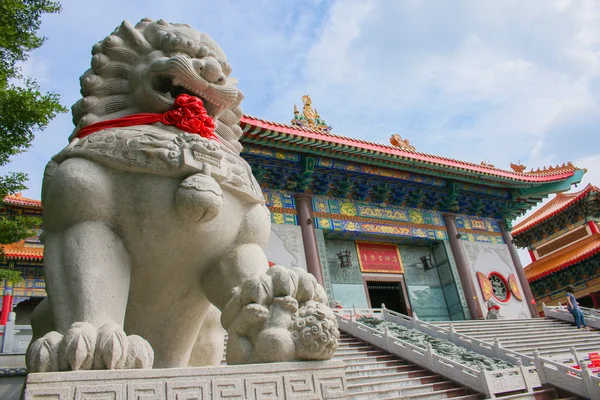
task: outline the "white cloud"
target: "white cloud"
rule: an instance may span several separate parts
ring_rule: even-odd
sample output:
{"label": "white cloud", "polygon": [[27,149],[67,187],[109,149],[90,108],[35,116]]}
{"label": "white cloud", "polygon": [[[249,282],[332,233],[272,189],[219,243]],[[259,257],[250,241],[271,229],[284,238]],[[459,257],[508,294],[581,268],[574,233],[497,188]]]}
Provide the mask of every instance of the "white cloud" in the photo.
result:
{"label": "white cloud", "polygon": [[[336,132],[386,142],[392,133],[401,133],[421,150],[476,162],[486,159],[503,168],[518,160],[532,167],[561,163],[575,157],[559,146],[570,134],[569,127],[598,113],[600,106],[597,100],[600,65],[598,60],[600,5],[593,1],[568,2],[471,2],[467,1],[425,2],[344,1],[336,3],[326,16],[321,33],[306,56],[306,63],[300,79],[274,99],[265,117],[285,122],[290,117],[291,103],[299,101],[301,94],[310,93],[316,107]],[[590,146],[580,146],[580,155],[592,154],[597,150]],[[581,135],[591,133],[590,127],[582,127]]]}
{"label": "white cloud", "polygon": [[[486,160],[503,168],[519,160],[530,168],[570,161],[589,169],[588,176],[596,175],[599,139],[595,135],[600,118],[600,3],[594,0],[566,1],[553,0],[477,2],[462,0],[407,2],[345,0],[332,2],[222,1],[172,1],[168,7],[158,0],[125,2],[114,0],[97,1],[92,8],[78,0],[64,0],[62,14],[45,17],[41,28],[48,41],[34,56],[34,62],[46,66],[48,78],[43,78],[44,87],[60,92],[68,106],[78,99],[78,77],[89,65],[91,45],[108,34],[123,18],[134,22],[145,16],[187,23],[213,36],[225,49],[246,96],[243,106],[248,113],[283,123],[292,118],[292,106],[309,93],[316,108],[337,133],[386,142],[392,133],[400,133],[423,151],[475,162]],[[46,132],[39,134],[31,151],[16,157],[11,169],[30,171],[33,198],[38,196],[44,162],[64,145],[71,128],[70,116],[64,115],[53,122]]]}

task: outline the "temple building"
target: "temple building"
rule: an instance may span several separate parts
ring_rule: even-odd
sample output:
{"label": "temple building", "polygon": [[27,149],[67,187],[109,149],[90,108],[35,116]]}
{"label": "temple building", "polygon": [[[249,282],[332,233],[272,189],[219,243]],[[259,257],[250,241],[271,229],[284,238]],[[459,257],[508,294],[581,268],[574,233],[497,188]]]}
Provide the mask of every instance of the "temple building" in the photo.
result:
{"label": "temple building", "polygon": [[600,234],[598,228],[600,217],[600,189],[590,184],[579,192],[562,194],[560,193],[529,217],[515,226],[512,232],[516,246],[528,249],[533,262],[525,267],[525,273],[538,307],[538,311],[542,311],[542,304],[555,305],[560,302],[565,303],[565,286],[573,286],[576,291],[575,296],[582,307],[600,308]]}
{"label": "temple building", "polygon": [[[507,318],[527,318],[537,314],[536,306],[510,233],[510,221],[521,215],[552,193],[567,191],[583,177],[584,170],[568,165],[526,172],[524,166],[512,165],[509,171],[485,163],[477,164],[420,152],[400,135],[392,135],[388,145],[336,134],[313,107],[309,96],[304,96],[301,111],[295,105],[293,118],[288,125],[245,115],[241,120],[243,152],[262,188],[267,206],[271,212],[272,232],[266,251],[270,263],[305,268],[324,286],[330,299],[339,301],[345,307],[379,307],[383,302],[388,308],[427,320],[456,320],[485,318],[491,303],[500,306],[500,316]],[[16,268],[23,269],[26,279],[23,289],[14,288],[15,299],[42,294],[39,241],[26,241],[17,245],[18,251],[7,251],[7,260]],[[23,212],[40,211],[39,201],[21,205]],[[6,198],[5,212],[14,208]]]}
{"label": "temple building", "polygon": [[[37,235],[25,239],[19,242],[4,246],[4,258],[0,260],[0,268],[20,270],[24,281],[12,285],[6,282],[0,282],[1,295],[0,304],[4,304],[6,300],[11,301],[11,305],[17,316],[16,324],[28,324],[30,314],[38,303],[46,296],[43,272],[43,246],[39,240],[40,229]],[[18,215],[42,217],[42,201],[25,198],[20,194],[5,197],[0,203],[0,215],[10,218]],[[2,313],[0,321],[7,317]]]}

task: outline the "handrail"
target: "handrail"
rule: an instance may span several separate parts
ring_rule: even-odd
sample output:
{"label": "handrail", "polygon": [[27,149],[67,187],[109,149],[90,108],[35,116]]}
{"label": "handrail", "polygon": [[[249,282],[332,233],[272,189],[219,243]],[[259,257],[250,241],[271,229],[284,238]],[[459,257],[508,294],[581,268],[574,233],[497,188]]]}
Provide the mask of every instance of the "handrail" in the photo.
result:
{"label": "handrail", "polygon": [[[526,379],[532,375],[532,368],[520,365],[514,368],[492,371],[486,371],[483,367],[478,370],[435,353],[430,344],[424,349],[404,340],[392,336],[387,328],[382,332],[359,322],[354,318],[357,314],[352,310],[341,310],[335,310],[340,329],[350,334],[411,362],[424,367],[438,374],[442,375],[474,390],[493,397],[498,394],[520,391],[533,392],[532,380]],[[384,314],[384,311],[376,309],[361,309],[360,311],[367,315]]]}
{"label": "handrail", "polygon": [[[575,323],[574,319],[571,313],[560,303],[556,306],[548,306],[544,303],[542,303],[542,306],[545,316],[548,317],[565,321],[572,323]],[[585,321],[587,325],[595,328],[600,329],[600,311],[592,309],[585,307],[580,307],[585,318]]]}
{"label": "handrail", "polygon": [[411,328],[427,334],[434,337],[447,340],[456,345],[486,356],[497,358],[512,364],[518,364],[519,360],[524,366],[533,365],[533,361],[532,357],[502,347],[501,342],[497,340],[492,344],[464,334],[458,333],[450,323],[450,328],[446,328],[420,320],[413,312],[414,317],[407,316],[384,307],[377,309],[339,309],[335,311],[344,315],[370,315],[374,316],[381,315],[381,319]]}
{"label": "handrail", "polygon": [[5,354],[24,354],[32,338],[32,329],[30,325],[14,325],[14,315],[12,321],[10,317],[5,326],[0,326],[0,353]]}
{"label": "handrail", "polygon": [[[560,388],[574,394],[585,398],[594,399],[600,399],[600,378],[593,376],[589,370],[586,363],[581,363],[579,369],[568,366],[547,358],[541,357],[539,351],[534,350],[534,361],[541,384],[549,384]],[[574,349],[573,350],[575,359],[578,359]]]}

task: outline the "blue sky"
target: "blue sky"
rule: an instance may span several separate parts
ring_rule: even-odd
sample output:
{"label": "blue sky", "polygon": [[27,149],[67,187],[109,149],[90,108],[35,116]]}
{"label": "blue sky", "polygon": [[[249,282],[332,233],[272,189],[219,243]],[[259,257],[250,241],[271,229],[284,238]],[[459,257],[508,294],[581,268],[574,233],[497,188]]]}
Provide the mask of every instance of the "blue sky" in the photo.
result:
{"label": "blue sky", "polygon": [[[337,133],[387,143],[392,133],[399,133],[421,151],[474,162],[486,161],[504,169],[517,160],[531,168],[570,161],[589,170],[584,181],[600,184],[600,138],[596,132],[600,119],[600,2],[593,0],[470,1],[466,0],[400,0],[278,1],[274,0],[165,1],[64,0],[62,13],[44,17],[41,32],[48,40],[24,66],[24,71],[37,79],[43,89],[58,92],[67,107],[80,98],[78,77],[89,67],[91,45],[107,36],[124,18],[134,23],[145,17],[186,23],[211,35],[226,52],[245,97],[242,107],[247,114],[283,123],[291,120],[294,102],[299,105],[303,94],[310,94],[314,105]],[[25,196],[39,198],[44,164],[65,145],[72,128],[70,114],[58,116],[45,131],[37,133],[33,147],[0,171],[26,171],[31,179]]]}

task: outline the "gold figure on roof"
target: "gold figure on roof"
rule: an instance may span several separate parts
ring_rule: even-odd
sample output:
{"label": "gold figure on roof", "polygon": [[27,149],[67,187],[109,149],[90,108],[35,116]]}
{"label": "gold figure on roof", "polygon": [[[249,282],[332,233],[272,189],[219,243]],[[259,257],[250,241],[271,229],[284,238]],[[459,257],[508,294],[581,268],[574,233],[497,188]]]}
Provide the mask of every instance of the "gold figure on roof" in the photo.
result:
{"label": "gold figure on roof", "polygon": [[294,105],[294,117],[290,124],[297,126],[309,128],[325,132],[330,132],[332,128],[326,124],[325,120],[321,118],[317,110],[312,108],[311,104],[312,102],[311,98],[307,95],[303,95],[302,100],[304,105],[302,114],[301,115],[296,105]]}
{"label": "gold figure on roof", "polygon": [[402,137],[398,134],[393,134],[390,139],[390,143],[394,146],[399,148],[403,150],[416,151],[416,150],[415,146],[411,145],[409,140],[407,139],[402,139]]}

